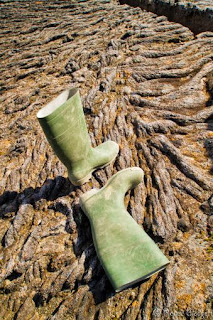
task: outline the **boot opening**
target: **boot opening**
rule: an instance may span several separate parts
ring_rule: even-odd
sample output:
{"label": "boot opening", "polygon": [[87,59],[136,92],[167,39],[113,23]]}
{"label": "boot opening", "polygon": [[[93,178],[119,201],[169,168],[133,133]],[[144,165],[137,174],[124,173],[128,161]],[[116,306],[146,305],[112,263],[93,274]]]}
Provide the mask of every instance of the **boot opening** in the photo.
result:
{"label": "boot opening", "polygon": [[44,118],[51,114],[52,113],[69,99],[77,93],[78,89],[79,88],[71,88],[73,89],[68,89],[64,91],[58,96],[54,99],[48,104],[40,110],[39,110],[37,114],[37,118]]}

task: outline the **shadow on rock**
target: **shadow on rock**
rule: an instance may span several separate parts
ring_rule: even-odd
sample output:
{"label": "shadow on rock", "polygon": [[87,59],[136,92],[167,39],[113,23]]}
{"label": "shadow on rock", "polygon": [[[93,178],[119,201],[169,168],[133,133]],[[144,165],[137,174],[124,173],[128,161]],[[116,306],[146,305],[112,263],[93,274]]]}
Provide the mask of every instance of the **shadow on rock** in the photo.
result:
{"label": "shadow on rock", "polygon": [[47,179],[41,187],[34,188],[30,187],[27,188],[23,191],[19,193],[15,191],[7,191],[3,193],[0,197],[0,218],[4,219],[12,216],[18,209],[21,204],[30,204],[34,206],[37,201],[44,199],[48,201],[52,201],[60,197],[67,195],[71,192],[76,188],[70,183],[69,179],[59,176],[54,179]]}
{"label": "shadow on rock", "polygon": [[89,291],[91,291],[96,305],[105,301],[110,297],[114,295],[114,291],[97,256],[95,248],[93,242],[90,224],[89,220],[86,216],[81,209],[79,204],[75,204],[73,207],[73,217],[75,221],[78,232],[78,236],[75,242],[73,247],[76,257],[80,257],[84,254],[84,268],[85,272],[81,280],[79,280],[77,286],[85,285],[89,285]]}
{"label": "shadow on rock", "polygon": [[[213,135],[212,133],[212,137],[209,138],[205,140],[204,145],[205,148],[207,152],[208,157],[210,158],[212,162],[212,166],[210,170],[210,173],[213,174]],[[212,132],[213,130],[213,113],[206,121],[208,125],[208,130]],[[213,102],[213,95],[212,97],[212,104]]]}
{"label": "shadow on rock", "polygon": [[[14,216],[18,210],[20,205],[29,204],[36,208],[38,203],[43,200],[46,202],[51,201],[55,201],[46,208],[48,208],[60,212],[66,216],[66,222],[65,231],[71,234],[77,234],[77,238],[73,237],[73,251],[78,261],[79,259],[79,273],[74,280],[71,273],[62,285],[62,290],[73,290],[77,292],[79,287],[84,286],[88,286],[96,305],[104,302],[116,294],[97,256],[93,242],[90,224],[89,220],[80,208],[78,201],[78,194],[73,201],[61,197],[68,195],[77,188],[70,183],[68,179],[61,176],[59,176],[54,179],[47,179],[41,187],[35,188],[30,187],[19,193],[14,191],[7,191],[0,196],[0,218],[5,219]],[[46,296],[41,292],[37,292],[33,299],[37,306],[43,305],[45,301],[47,302],[56,294],[50,293]],[[16,277],[20,275],[17,273],[12,273],[11,277]],[[81,273],[81,262],[83,267]],[[134,285],[138,287],[138,283]]]}
{"label": "shadow on rock", "polygon": [[[207,92],[209,93],[209,98],[206,105],[207,108],[213,106],[213,72],[208,75],[206,84],[207,88]],[[209,158],[212,160],[212,165],[213,163],[213,134],[212,137],[205,140],[204,147],[205,147]],[[208,126],[208,130],[213,131],[213,114],[211,114],[206,120],[206,122]],[[213,164],[210,170],[210,173],[213,174]]]}

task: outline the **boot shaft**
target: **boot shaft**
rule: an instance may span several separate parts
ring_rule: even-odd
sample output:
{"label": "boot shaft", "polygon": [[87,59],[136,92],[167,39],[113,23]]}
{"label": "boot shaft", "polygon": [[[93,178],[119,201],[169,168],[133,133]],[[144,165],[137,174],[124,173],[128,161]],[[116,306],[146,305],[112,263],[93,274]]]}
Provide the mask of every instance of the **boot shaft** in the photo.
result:
{"label": "boot shaft", "polygon": [[60,94],[60,95],[37,113],[37,117],[48,141],[59,158],[65,165],[68,169],[72,169],[72,164],[86,158],[91,146],[90,140],[88,134],[84,115],[81,101],[78,89],[68,89]]}
{"label": "boot shaft", "polygon": [[170,262],[159,249],[152,239],[148,236],[141,226],[139,226],[126,210],[124,204],[124,196],[127,190],[133,188],[143,180],[143,171],[139,168],[127,168],[115,174],[101,190],[93,189],[85,194],[80,199],[80,203],[81,207],[90,220],[93,239],[97,254],[102,265],[115,290],[119,291],[141,280],[145,279],[164,268]]}

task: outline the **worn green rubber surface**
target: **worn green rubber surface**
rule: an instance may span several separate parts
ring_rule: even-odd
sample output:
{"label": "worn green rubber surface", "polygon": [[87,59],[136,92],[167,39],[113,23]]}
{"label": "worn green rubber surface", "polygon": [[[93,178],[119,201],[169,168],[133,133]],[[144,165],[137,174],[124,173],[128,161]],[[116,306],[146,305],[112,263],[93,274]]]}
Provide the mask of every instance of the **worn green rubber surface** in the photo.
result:
{"label": "worn green rubber surface", "polygon": [[83,184],[89,180],[93,171],[99,167],[102,167],[114,160],[118,153],[119,149],[118,145],[112,141],[108,141],[95,148],[92,148],[88,133],[79,92],[77,88],[72,88],[64,91],[56,98],[38,112],[37,117],[49,142],[56,154],[62,162],[67,167],[70,180],[74,185],[79,185]]}
{"label": "worn green rubber surface", "polygon": [[133,188],[142,181],[144,173],[142,169],[135,167],[125,169],[119,172],[112,177],[102,189],[98,190],[93,189],[85,194],[80,199],[80,203],[83,210],[90,220],[93,238],[96,250],[99,258],[114,288],[117,292],[143,279],[147,278],[159,270],[163,269],[169,262],[163,253],[159,249],[155,243],[127,212],[124,205],[124,198],[125,194],[128,190]]}

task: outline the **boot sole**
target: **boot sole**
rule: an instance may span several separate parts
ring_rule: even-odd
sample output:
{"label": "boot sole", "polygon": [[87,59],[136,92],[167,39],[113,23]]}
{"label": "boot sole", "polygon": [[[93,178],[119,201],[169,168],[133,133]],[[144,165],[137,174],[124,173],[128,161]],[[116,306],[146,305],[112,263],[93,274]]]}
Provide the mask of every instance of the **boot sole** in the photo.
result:
{"label": "boot sole", "polygon": [[79,186],[82,185],[87,182],[92,178],[92,173],[98,169],[100,169],[105,168],[105,167],[113,162],[117,156],[117,153],[116,155],[112,160],[105,164],[101,166],[98,166],[91,170],[89,174],[83,178],[78,180],[71,180],[70,178],[71,183],[75,186]]}

